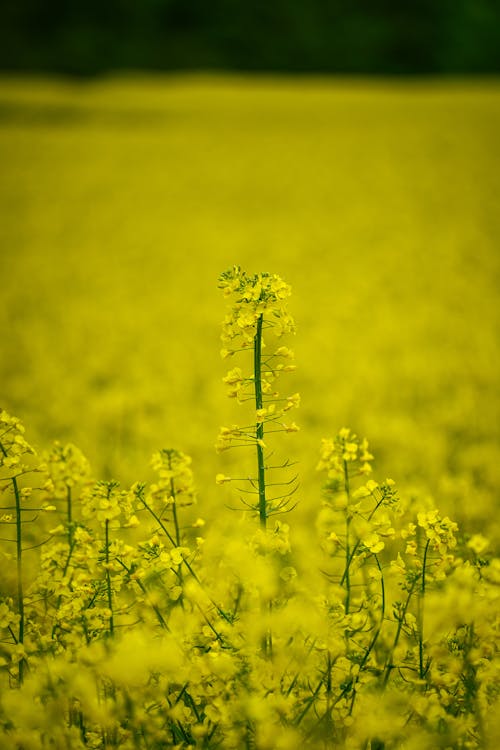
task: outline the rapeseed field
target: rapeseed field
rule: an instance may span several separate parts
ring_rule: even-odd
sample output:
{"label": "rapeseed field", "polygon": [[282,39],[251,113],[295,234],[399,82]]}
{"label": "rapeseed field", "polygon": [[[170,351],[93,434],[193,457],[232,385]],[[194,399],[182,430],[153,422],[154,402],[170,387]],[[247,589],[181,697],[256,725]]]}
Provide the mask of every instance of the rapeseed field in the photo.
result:
{"label": "rapeseed field", "polygon": [[0,594],[0,732],[5,748],[259,748],[338,747],[365,750],[497,748],[499,530],[497,514],[499,405],[498,287],[500,87],[496,81],[469,82],[132,76],[88,82],[4,78],[0,81],[1,223],[0,459],[2,584]]}

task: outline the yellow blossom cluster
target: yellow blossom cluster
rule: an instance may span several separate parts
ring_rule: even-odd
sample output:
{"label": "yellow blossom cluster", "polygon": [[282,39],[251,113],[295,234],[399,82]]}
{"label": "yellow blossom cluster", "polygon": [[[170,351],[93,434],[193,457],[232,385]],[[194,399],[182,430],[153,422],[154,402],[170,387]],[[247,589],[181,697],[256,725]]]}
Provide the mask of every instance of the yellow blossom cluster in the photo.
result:
{"label": "yellow blossom cluster", "polygon": [[458,530],[458,525],[447,517],[441,518],[437,508],[426,512],[421,512],[417,514],[417,523],[419,527],[425,530],[426,537],[429,541],[432,549],[438,551],[441,555],[445,554],[448,550],[456,547],[456,539],[455,535]]}
{"label": "yellow blossom cluster", "polygon": [[82,492],[81,498],[82,508],[82,515],[84,519],[95,518],[100,524],[104,525],[110,522],[114,528],[118,528],[122,522],[128,523],[133,513],[133,494],[125,490],[121,490],[118,483],[114,481],[99,481],[91,485],[86,486]]}
{"label": "yellow blossom cluster", "polygon": [[0,410],[0,467],[8,471],[22,473],[26,468],[22,457],[30,454],[34,454],[34,450],[29,444],[24,437],[25,429],[18,418],[10,415],[4,410]]}
{"label": "yellow blossom cluster", "polygon": [[158,480],[148,488],[148,498],[155,507],[161,510],[167,505],[191,505],[196,502],[196,494],[191,466],[191,457],[179,451],[171,449],[164,449],[153,454],[151,465],[158,475]]}
{"label": "yellow blossom cluster", "polygon": [[365,438],[361,439],[348,428],[342,428],[334,438],[326,438],[322,440],[319,462],[316,469],[327,471],[328,478],[334,484],[339,481],[344,481],[346,465],[349,465],[349,472],[361,475],[369,475],[371,471],[372,454],[368,450],[368,442]]}
{"label": "yellow blossom cluster", "polygon": [[[230,309],[224,320],[222,338],[223,345],[227,347],[222,350],[222,357],[232,356],[236,350],[232,348],[236,339],[241,338],[243,347],[252,346],[259,318],[265,318],[268,325],[273,327],[276,336],[295,331],[295,324],[287,310],[285,302],[291,295],[291,288],[277,274],[260,273],[250,276],[238,266],[234,266],[219,276],[219,287],[231,304]],[[291,353],[283,347],[279,356],[290,359]]]}
{"label": "yellow blossom cluster", "polygon": [[59,441],[55,441],[51,449],[42,453],[42,459],[41,470],[48,476],[44,487],[53,498],[63,499],[67,498],[68,492],[77,485],[86,481],[90,475],[90,466],[88,461],[81,451],[73,444],[62,445]]}

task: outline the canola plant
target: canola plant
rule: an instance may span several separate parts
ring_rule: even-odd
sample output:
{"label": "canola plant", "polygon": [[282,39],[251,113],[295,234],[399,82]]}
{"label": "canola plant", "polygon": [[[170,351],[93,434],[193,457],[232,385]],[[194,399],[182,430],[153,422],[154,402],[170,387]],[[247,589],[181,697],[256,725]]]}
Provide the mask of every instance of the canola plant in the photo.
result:
{"label": "canola plant", "polygon": [[220,276],[220,285],[231,304],[222,329],[223,357],[244,356],[251,369],[232,368],[224,379],[230,397],[248,411],[248,423],[222,428],[217,444],[219,453],[238,448],[252,455],[253,472],[236,478],[219,472],[215,483],[235,488],[237,521],[198,505],[199,517],[188,523],[187,510],[198,501],[190,458],[173,447],[157,451],[151,460],[157,481],[121,489],[118,481],[96,481],[83,454],[75,446],[57,443],[39,456],[26,439],[21,422],[4,411],[1,415],[2,556],[11,576],[1,593],[2,641],[0,723],[5,748],[243,748],[344,747],[362,750],[429,747],[494,748],[498,740],[496,713],[499,682],[498,637],[498,592],[500,561],[489,550],[488,538],[461,528],[426,499],[400,494],[393,479],[373,480],[370,445],[347,428],[322,441],[317,469],[323,476],[323,491],[316,494],[316,521],[312,529],[294,521],[295,478],[281,479],[293,462],[277,459],[275,441],[299,430],[287,413],[299,405],[299,395],[281,396],[277,379],[293,375],[292,352],[281,340],[295,329],[286,304],[291,288],[275,274],[249,275],[236,266]]}

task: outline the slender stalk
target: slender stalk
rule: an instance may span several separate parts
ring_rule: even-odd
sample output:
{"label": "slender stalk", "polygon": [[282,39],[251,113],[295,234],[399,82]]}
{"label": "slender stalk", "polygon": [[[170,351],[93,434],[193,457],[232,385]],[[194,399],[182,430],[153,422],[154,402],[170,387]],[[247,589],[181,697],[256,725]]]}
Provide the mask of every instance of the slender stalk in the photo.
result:
{"label": "slender stalk", "polygon": [[381,598],[380,619],[378,625],[361,661],[359,667],[359,671],[354,680],[352,690],[352,698],[349,713],[351,716],[352,714],[357,694],[356,686],[372,651],[375,646],[383,627],[385,615],[385,602],[386,598],[385,591],[385,585],[382,568],[379,560],[376,554],[374,554],[374,558],[381,576]]}
{"label": "slender stalk", "polygon": [[141,495],[139,498],[143,505],[156,521],[171,543],[173,547],[177,546],[175,539],[171,535],[167,528],[160,517],[155,512],[153,508],[146,502]]}
{"label": "slender stalk", "polygon": [[382,682],[383,687],[385,688],[388,682],[391,672],[394,667],[393,660],[394,653],[397,647],[402,630],[403,625],[410,602],[415,587],[415,583],[414,581],[408,593],[407,598],[402,611],[401,611],[394,641],[387,662]]}
{"label": "slender stalk", "polygon": [[424,623],[424,601],[426,582],[426,564],[430,540],[428,540],[425,547],[423,559],[423,563],[421,585],[418,598],[418,627],[419,649],[419,676],[421,680],[425,677],[426,670],[424,667],[423,633]]}
{"label": "slender stalk", "polygon": [[[175,535],[176,546],[180,548],[181,542],[181,537],[177,506],[177,494],[173,477],[170,477],[170,491],[172,499],[172,510]],[[178,576],[181,587],[183,584],[183,575],[182,566],[180,566],[178,572]],[[168,465],[170,470],[172,470],[172,456],[171,452],[168,452]],[[184,600],[182,596],[179,601],[183,609],[184,607]]]}
{"label": "slender stalk", "polygon": [[475,716],[480,749],[488,747],[481,705],[479,699],[479,686],[476,674],[476,669],[473,664],[470,657],[471,651],[474,647],[475,633],[474,622],[473,620],[468,628],[468,637],[464,652],[464,682],[466,689],[466,700],[467,710]]}
{"label": "slender stalk", "polygon": [[327,651],[327,666],[325,690],[326,690],[326,702],[327,704],[325,716],[327,730],[327,736],[331,735],[333,727],[332,726],[332,677],[332,669],[334,664],[330,650]]}
{"label": "slender stalk", "polygon": [[[12,482],[14,491],[16,512],[16,552],[17,574],[17,598],[19,617],[20,617],[17,643],[24,644],[25,615],[24,610],[23,576],[22,561],[22,514],[20,493],[16,477],[12,477]],[[18,669],[19,683],[22,684],[24,677],[24,666],[25,668],[24,658],[20,658]]]}
{"label": "slender stalk", "polygon": [[[63,570],[62,571],[62,580],[66,576],[72,557],[75,545],[73,538],[72,540]],[[55,608],[57,612],[60,606],[63,599],[63,595],[59,594]],[[57,627],[57,622],[55,619],[54,621],[51,633],[51,638],[53,639],[55,635]],[[68,585],[68,587],[71,583],[71,579]]]}
{"label": "slender stalk", "polygon": [[[16,558],[17,580],[17,600],[19,616],[19,622],[18,637],[13,636],[16,644],[24,644],[24,638],[25,621],[24,606],[23,580],[22,559],[22,517],[21,498],[16,476],[13,476],[12,481],[15,499],[16,521]],[[22,657],[18,665],[18,672],[19,684],[23,684],[25,663]],[[8,453],[0,441],[0,450],[6,458]]]}
{"label": "slender stalk", "polygon": [[72,507],[72,500],[71,487],[67,485],[67,521],[68,541],[68,545],[71,551],[73,545],[73,530]]}
{"label": "slender stalk", "polygon": [[[267,657],[271,659],[273,655],[273,637],[272,632],[269,627],[266,633],[265,638],[264,651]],[[272,616],[273,604],[270,600],[268,607],[269,615]]]}
{"label": "slender stalk", "polygon": [[345,558],[346,560],[344,573],[342,579],[345,583],[346,588],[345,603],[345,615],[349,614],[351,589],[350,584],[350,566],[351,562],[350,543],[350,526],[351,518],[349,513],[350,489],[348,467],[347,463],[344,459],[343,465],[344,471],[344,485],[347,499],[346,520]]}
{"label": "slender stalk", "polygon": [[[175,531],[175,537],[177,546],[179,547],[181,539],[180,534],[180,530],[177,511],[176,494],[175,484],[173,477],[170,480],[170,488],[171,496],[173,500],[172,506],[173,512],[173,519]],[[170,469],[172,469],[171,455],[169,452],[168,457],[168,464]]]}
{"label": "slender stalk", "polygon": [[113,606],[112,595],[111,578],[109,568],[109,519],[105,519],[105,550],[106,572],[107,597],[108,599],[108,607],[110,611],[109,624],[109,631],[112,636],[114,632]]}
{"label": "slender stalk", "polygon": [[[256,427],[256,442],[258,469],[259,520],[262,527],[266,528],[268,515],[267,510],[265,478],[264,449],[263,451],[262,442],[264,438],[264,426],[263,422],[257,422]],[[254,341],[254,373],[255,395],[255,405],[257,410],[262,409],[263,405],[261,360],[262,356],[262,337],[263,315],[261,314],[257,321],[257,326]]]}
{"label": "slender stalk", "polygon": [[[262,446],[264,435],[264,422],[256,422],[256,443],[258,470],[259,517],[261,528],[266,529],[267,525],[268,511],[266,495],[264,450]],[[262,314],[258,317],[256,332],[254,338],[254,372],[255,404],[256,410],[263,409],[262,376],[262,338],[263,316]],[[262,647],[264,653],[268,658],[272,658],[272,634],[269,628],[264,635]],[[268,605],[270,614],[272,611],[272,601]],[[262,602],[262,609],[265,610],[265,606]]]}
{"label": "slender stalk", "polygon": [[[355,543],[353,547],[350,552],[350,556],[347,562],[345,570],[340,582],[341,587],[344,584],[345,578],[349,568],[349,566],[357,551],[361,543],[359,538]],[[376,504],[368,516],[366,521],[370,522],[380,506],[383,501],[382,497]]]}
{"label": "slender stalk", "polygon": [[[68,547],[69,549],[68,554],[62,573],[62,578],[65,577],[71,561],[75,545],[74,540],[74,534],[72,512],[72,498],[71,487],[67,485],[66,487],[67,515],[67,527]],[[62,593],[57,598],[56,609],[58,611],[63,598]],[[53,639],[56,632],[56,622],[55,620],[52,629],[51,636]]]}
{"label": "slender stalk", "polygon": [[294,720],[294,725],[298,726],[302,721],[312,706],[324,683],[324,676],[322,675],[316,687],[312,693],[311,696],[306,699],[304,708],[302,710]]}
{"label": "slender stalk", "polygon": [[[143,505],[156,521],[171,543],[173,547],[178,546],[160,517],[155,512],[153,508],[146,502],[142,496],[139,498]],[[195,571],[187,559],[183,557],[183,563],[186,567],[193,578],[201,585],[201,582]],[[229,622],[228,616],[226,614],[214,600],[210,599],[211,603],[213,604],[220,616],[228,622]],[[178,580],[182,582],[182,575],[179,570],[177,573]]]}
{"label": "slender stalk", "polygon": [[[157,617],[161,627],[169,631],[170,630],[157,605],[153,604],[152,603],[152,607]],[[121,559],[117,558],[117,562],[121,565],[130,576],[133,570],[127,566]],[[135,582],[144,594],[148,593],[147,589],[144,585],[139,579],[135,579]]]}

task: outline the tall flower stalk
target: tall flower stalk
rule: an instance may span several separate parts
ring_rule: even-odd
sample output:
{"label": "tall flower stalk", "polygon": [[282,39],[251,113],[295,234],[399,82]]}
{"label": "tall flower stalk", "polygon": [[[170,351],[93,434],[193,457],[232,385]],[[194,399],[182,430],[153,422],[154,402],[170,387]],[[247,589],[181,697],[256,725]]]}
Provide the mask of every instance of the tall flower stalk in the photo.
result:
{"label": "tall flower stalk", "polygon": [[[242,404],[250,401],[256,409],[249,424],[222,427],[216,445],[218,452],[234,447],[255,446],[257,470],[256,475],[238,479],[250,483],[250,488],[240,491],[256,495],[254,503],[243,501],[244,505],[257,513],[261,527],[265,530],[270,516],[291,509],[291,495],[296,491],[296,476],[287,481],[269,482],[268,475],[272,469],[285,468],[291,465],[289,461],[273,466],[269,464],[270,452],[266,453],[267,447],[266,436],[278,432],[295,432],[299,429],[295,423],[287,420],[287,411],[299,406],[300,400],[299,394],[282,397],[277,389],[277,382],[281,374],[295,370],[293,350],[279,344],[283,334],[294,333],[295,324],[285,305],[291,293],[290,286],[275,274],[262,273],[249,276],[238,265],[220,275],[219,286],[231,304],[223,324],[221,356],[225,359],[250,352],[253,360],[246,373],[239,365],[231,369],[223,379],[228,388],[228,395]],[[216,478],[219,484],[230,481],[231,477],[220,474]],[[271,487],[277,488],[274,495],[269,491]]]}
{"label": "tall flower stalk", "polygon": [[[256,421],[256,443],[258,474],[259,514],[260,523],[265,529],[267,522],[267,508],[265,478],[264,443],[264,421]],[[263,408],[262,379],[262,334],[263,316],[261,313],[257,320],[256,332],[254,338],[254,373],[255,395],[255,405],[257,415]]]}
{"label": "tall flower stalk", "polygon": [[27,522],[22,515],[28,510],[34,511],[42,509],[24,507],[24,502],[30,498],[31,489],[22,489],[18,481],[23,475],[32,470],[30,466],[26,464],[26,456],[35,452],[24,438],[24,428],[18,419],[9,415],[4,411],[0,411],[0,468],[2,472],[0,476],[0,491],[10,488],[13,496],[14,504],[0,507],[0,511],[13,511],[13,516],[9,513],[2,515],[3,523],[15,525],[15,539],[8,539],[15,544],[16,552],[16,575],[17,633],[10,629],[18,650],[18,679],[19,685],[23,684],[25,668],[24,644],[26,627],[23,560],[23,527]]}

